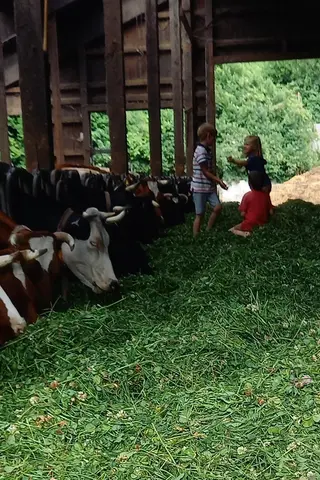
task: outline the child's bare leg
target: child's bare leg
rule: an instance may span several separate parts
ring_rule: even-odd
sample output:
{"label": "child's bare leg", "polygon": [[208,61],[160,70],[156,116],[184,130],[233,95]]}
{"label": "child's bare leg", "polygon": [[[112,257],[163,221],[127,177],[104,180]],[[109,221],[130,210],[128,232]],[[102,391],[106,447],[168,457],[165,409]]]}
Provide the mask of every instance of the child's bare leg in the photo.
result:
{"label": "child's bare leg", "polygon": [[241,230],[241,224],[239,224],[229,229],[229,231],[236,235],[244,237],[246,237],[250,236],[251,233],[250,232]]}
{"label": "child's bare leg", "polygon": [[214,207],[212,212],[210,216],[208,221],[207,230],[210,230],[213,226],[216,221],[217,217],[220,215],[222,208],[222,207],[220,204]]}
{"label": "child's bare leg", "polygon": [[196,215],[193,225],[193,234],[195,238],[200,232],[201,224],[204,214],[200,214],[202,215]]}

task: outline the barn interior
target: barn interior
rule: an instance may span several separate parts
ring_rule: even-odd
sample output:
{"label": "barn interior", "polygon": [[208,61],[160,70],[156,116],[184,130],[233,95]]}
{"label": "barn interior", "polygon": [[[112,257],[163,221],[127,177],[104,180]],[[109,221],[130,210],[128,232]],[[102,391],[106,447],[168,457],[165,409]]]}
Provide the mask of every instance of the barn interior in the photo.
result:
{"label": "barn interior", "polygon": [[303,9],[288,8],[286,0],[264,2],[225,0],[90,0],[2,0],[0,8],[1,47],[0,52],[0,141],[1,161],[10,162],[7,122],[7,115],[22,115],[27,169],[51,169],[56,165],[65,163],[89,165],[94,152],[90,136],[90,113],[95,112],[107,112],[109,119],[111,146],[111,171],[119,175],[128,171],[128,156],[126,138],[126,110],[148,109],[150,137],[150,167],[152,175],[159,176],[162,172],[160,113],[161,108],[172,108],[174,112],[175,166],[176,175],[192,174],[192,156],[196,138],[196,128],[205,120],[215,124],[215,98],[214,65],[232,62],[296,59],[320,57],[320,34],[317,25],[318,7],[316,1],[306,0]]}

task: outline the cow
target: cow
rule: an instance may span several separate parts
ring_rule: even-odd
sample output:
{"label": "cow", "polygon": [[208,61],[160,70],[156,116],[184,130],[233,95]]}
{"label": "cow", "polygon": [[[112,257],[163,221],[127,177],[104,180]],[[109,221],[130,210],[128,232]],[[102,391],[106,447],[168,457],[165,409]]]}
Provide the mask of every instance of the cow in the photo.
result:
{"label": "cow", "polygon": [[71,233],[75,236],[75,246],[73,250],[69,249],[66,245],[62,245],[62,252],[63,260],[72,273],[85,285],[91,289],[94,293],[111,292],[119,289],[119,282],[114,272],[113,266],[111,262],[108,250],[110,239],[104,224],[114,224],[123,220],[126,214],[125,208],[117,215],[113,212],[102,212],[94,207],[89,208],[81,215],[76,214],[70,209],[65,214],[60,223],[59,228]]}
{"label": "cow", "polygon": [[46,249],[33,251],[29,250],[12,251],[12,249],[8,249],[0,251],[0,346],[24,331],[28,323],[34,323],[37,318],[37,313],[34,306],[33,299],[35,293],[35,289],[31,282],[24,274],[20,262],[26,263],[34,260],[46,253]]}
{"label": "cow", "polygon": [[35,287],[36,291],[34,298],[36,311],[39,313],[51,307],[53,302],[60,292],[60,281],[62,270],[62,261],[60,253],[62,247],[65,243],[70,251],[74,250],[75,243],[74,239],[67,232],[56,232],[52,234],[49,232],[34,232],[23,226],[16,226],[13,230],[8,240],[10,245],[18,249],[45,250],[44,254],[40,256],[32,262],[22,263],[23,272]]}

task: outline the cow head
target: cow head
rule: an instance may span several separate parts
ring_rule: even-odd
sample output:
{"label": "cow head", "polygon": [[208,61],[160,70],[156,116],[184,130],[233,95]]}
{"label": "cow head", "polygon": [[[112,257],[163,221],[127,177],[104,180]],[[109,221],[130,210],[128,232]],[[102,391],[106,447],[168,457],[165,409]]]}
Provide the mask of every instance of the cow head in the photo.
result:
{"label": "cow head", "polygon": [[118,286],[118,281],[115,275],[108,251],[110,240],[109,236],[104,226],[104,223],[114,223],[122,220],[126,213],[125,209],[117,215],[113,212],[109,213],[99,211],[97,208],[92,207],[87,209],[82,216],[89,222],[90,228],[89,238],[85,240],[75,239],[75,248],[71,251],[67,246],[63,245],[62,250],[63,259],[67,266],[82,283],[91,288],[93,292],[98,293],[106,292],[115,290]]}

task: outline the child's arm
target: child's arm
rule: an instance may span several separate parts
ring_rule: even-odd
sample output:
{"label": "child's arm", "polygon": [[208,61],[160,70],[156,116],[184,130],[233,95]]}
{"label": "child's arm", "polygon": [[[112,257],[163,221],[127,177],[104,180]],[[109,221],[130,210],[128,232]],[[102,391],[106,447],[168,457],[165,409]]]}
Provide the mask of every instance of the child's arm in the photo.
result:
{"label": "child's arm", "polygon": [[201,164],[200,162],[200,167],[204,175],[210,180],[219,184],[223,189],[227,190],[228,188],[226,184],[218,177],[212,174],[208,169],[207,162],[202,162]]}
{"label": "child's arm", "polygon": [[230,156],[227,159],[229,163],[232,163],[236,165],[241,167],[243,166],[247,166],[248,164],[248,160],[237,160]]}

